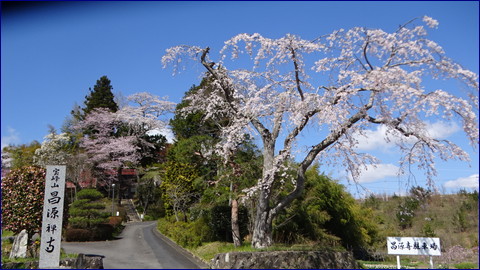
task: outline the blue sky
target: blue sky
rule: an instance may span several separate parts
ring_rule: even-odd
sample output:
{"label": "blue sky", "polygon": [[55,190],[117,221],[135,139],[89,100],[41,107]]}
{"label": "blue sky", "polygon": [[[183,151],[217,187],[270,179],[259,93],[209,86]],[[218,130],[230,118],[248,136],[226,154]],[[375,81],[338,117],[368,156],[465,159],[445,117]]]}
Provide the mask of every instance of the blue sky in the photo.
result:
{"label": "blue sky", "polygon": [[[429,38],[440,44],[451,58],[478,74],[479,60],[479,5],[477,1],[375,2],[310,2],[286,1],[274,2],[115,2],[71,2],[3,10],[1,24],[1,145],[29,143],[33,140],[41,142],[48,131],[49,124],[59,129],[75,103],[82,104],[89,90],[102,75],[107,75],[111,81],[115,92],[127,96],[133,93],[147,91],[160,96],[168,96],[170,101],[179,102],[185,92],[194,84],[199,84],[199,74],[204,70],[198,65],[173,78],[171,69],[162,69],[161,58],[167,48],[182,44],[210,46],[214,52],[222,47],[224,41],[240,33],[259,33],[273,39],[289,33],[298,35],[305,39],[312,39],[340,28],[348,29],[355,26],[363,26],[391,31],[413,18],[427,15],[439,21],[439,29],[429,30]],[[449,162],[438,163],[439,171],[437,186],[447,192],[453,192],[463,186],[468,187],[476,180],[478,190],[478,150],[473,151],[459,131],[445,135],[466,148],[472,157],[471,168],[467,163]],[[392,176],[392,167],[398,159],[393,159],[395,151],[386,146],[368,149],[382,158],[383,165],[369,178],[365,176],[364,186],[374,192],[400,193],[406,190],[407,176]],[[338,179],[357,195],[364,191],[348,184],[347,177],[337,168],[325,168],[325,172]],[[415,173],[416,181],[409,184],[425,185],[425,176],[420,173]],[[455,131],[455,126],[436,127],[443,131]],[[381,130],[372,130],[372,137],[379,135]]]}

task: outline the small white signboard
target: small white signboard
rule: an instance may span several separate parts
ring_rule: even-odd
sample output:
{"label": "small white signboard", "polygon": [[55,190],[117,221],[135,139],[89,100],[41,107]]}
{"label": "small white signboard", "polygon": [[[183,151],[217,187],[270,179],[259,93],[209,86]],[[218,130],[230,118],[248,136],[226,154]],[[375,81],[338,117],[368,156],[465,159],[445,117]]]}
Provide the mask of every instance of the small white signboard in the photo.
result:
{"label": "small white signboard", "polygon": [[403,255],[418,255],[437,256],[441,256],[440,239],[438,238],[408,237],[387,237],[387,242],[388,254]]}
{"label": "small white signboard", "polygon": [[434,269],[433,263],[432,256],[441,256],[440,238],[410,237],[387,237],[387,244],[388,254],[392,254],[397,255],[397,268],[401,270],[400,259],[400,255],[426,255],[430,257],[429,262],[431,269]]}
{"label": "small white signboard", "polygon": [[47,165],[43,214],[40,251],[39,268],[59,268],[62,229],[63,213],[64,200],[65,178],[66,166],[62,165],[53,166]]}

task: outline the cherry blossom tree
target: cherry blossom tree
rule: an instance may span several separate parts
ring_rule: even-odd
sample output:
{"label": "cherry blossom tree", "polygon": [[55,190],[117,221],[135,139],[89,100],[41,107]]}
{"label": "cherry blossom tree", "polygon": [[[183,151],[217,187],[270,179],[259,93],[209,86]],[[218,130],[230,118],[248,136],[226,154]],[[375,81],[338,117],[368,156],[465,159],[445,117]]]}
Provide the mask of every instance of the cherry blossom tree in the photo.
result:
{"label": "cherry blossom tree", "polygon": [[152,141],[153,136],[149,135],[152,132],[159,132],[167,128],[167,119],[163,119],[167,113],[172,112],[174,109],[175,103],[168,101],[166,97],[160,98],[147,92],[142,92],[131,95],[127,99],[133,106],[129,105],[122,107],[116,114],[117,120],[121,121],[126,127],[123,131],[124,135],[135,136],[137,141],[137,145],[140,149],[143,156],[151,154],[149,150],[154,148]]}
{"label": "cherry blossom tree", "polygon": [[[140,93],[130,96],[128,99],[136,103],[138,106],[125,106],[116,112],[112,112],[106,109],[102,108],[95,109],[85,116],[85,119],[77,124],[76,128],[82,130],[89,130],[82,139],[80,145],[85,149],[90,161],[94,166],[102,171],[119,171],[124,165],[136,165],[145,149],[154,147],[152,143],[148,142],[145,138],[146,133],[152,130],[165,128],[166,123],[158,118],[173,108],[174,103],[166,101],[148,93]],[[116,179],[108,179],[112,181]]]}
{"label": "cherry blossom tree", "polygon": [[[464,131],[472,146],[478,145],[478,131],[476,109],[478,105],[478,76],[447,57],[440,45],[428,39],[425,25],[431,28],[438,27],[438,21],[426,16],[410,21],[390,33],[382,30],[357,27],[347,30],[342,29],[313,40],[305,40],[290,34],[278,39],[270,39],[258,34],[240,34],[227,41],[219,53],[219,61],[213,62],[210,58],[210,49],[183,45],[168,49],[162,59],[164,67],[172,64],[175,73],[190,59],[200,62],[206,70],[206,76],[213,81],[213,89],[201,89],[190,97],[189,106],[183,109],[185,113],[204,111],[206,119],[215,119],[215,115],[224,115],[230,119],[229,125],[222,126],[222,140],[217,146],[217,152],[227,159],[248,132],[259,136],[263,144],[263,174],[255,186],[244,192],[257,198],[252,245],[258,249],[272,245],[272,221],[281,211],[303,192],[305,180],[305,172],[316,158],[323,164],[342,164],[354,180],[358,179],[361,169],[379,163],[378,159],[357,149],[359,141],[371,126],[383,125],[387,131],[387,139],[398,146],[402,173],[414,164],[426,171],[428,185],[432,185],[436,173],[434,161],[436,156],[444,160],[456,159],[469,160],[468,154],[453,142],[430,135],[426,127],[428,122],[442,117],[444,121],[460,121]],[[286,178],[281,175],[287,170],[283,166],[295,153],[300,161],[293,180],[294,187],[286,197],[271,196]],[[316,132],[317,142],[301,154],[296,147],[299,135],[307,129]],[[454,80],[460,82],[465,92],[460,94],[458,89],[436,89],[424,82],[428,80]]]}
{"label": "cherry blossom tree", "polygon": [[132,95],[126,98],[134,106],[123,106],[117,114],[117,119],[127,124],[129,128],[128,130],[128,134],[144,134],[148,131],[155,130],[155,129],[160,130],[165,128],[167,123],[166,119],[159,119],[167,113],[173,111],[175,103],[168,101],[166,96],[162,99],[147,92],[140,92]]}
{"label": "cherry blossom tree", "polygon": [[116,114],[102,108],[92,110],[84,119],[84,120],[79,123],[79,128],[93,130],[83,137],[80,144],[85,150],[89,158],[89,160],[95,167],[106,171],[118,169],[128,162],[135,163],[139,158],[134,136],[116,136],[121,126],[121,122],[117,118]]}

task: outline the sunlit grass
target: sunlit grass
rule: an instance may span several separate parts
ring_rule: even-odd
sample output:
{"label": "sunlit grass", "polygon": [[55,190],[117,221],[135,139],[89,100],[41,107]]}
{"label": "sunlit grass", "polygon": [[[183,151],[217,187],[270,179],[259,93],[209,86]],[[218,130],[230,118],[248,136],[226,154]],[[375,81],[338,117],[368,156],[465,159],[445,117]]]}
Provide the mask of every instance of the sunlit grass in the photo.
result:
{"label": "sunlit grass", "polygon": [[189,249],[193,254],[207,262],[214,258],[215,255],[220,253],[237,252],[250,252],[273,251],[315,251],[319,250],[318,246],[313,245],[309,244],[288,245],[276,244],[268,248],[262,249],[256,249],[252,247],[250,242],[245,242],[239,247],[235,247],[233,243],[224,242],[215,242],[205,243],[198,247],[193,249]]}
{"label": "sunlit grass", "polygon": [[14,236],[14,233],[12,231],[6,230],[2,230],[2,237],[5,237]]}
{"label": "sunlit grass", "polygon": [[249,252],[254,250],[250,245],[250,243],[244,243],[241,247],[236,248],[233,243],[221,242],[211,242],[190,250],[193,254],[207,262],[214,258],[215,255],[219,253],[225,253],[234,251],[239,252]]}

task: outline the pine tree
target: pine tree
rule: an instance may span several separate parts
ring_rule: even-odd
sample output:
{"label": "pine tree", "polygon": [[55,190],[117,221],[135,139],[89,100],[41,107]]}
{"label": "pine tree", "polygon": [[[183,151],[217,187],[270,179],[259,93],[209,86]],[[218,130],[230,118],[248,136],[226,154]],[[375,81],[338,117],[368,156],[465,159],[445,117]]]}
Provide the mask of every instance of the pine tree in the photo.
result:
{"label": "pine tree", "polygon": [[102,76],[96,83],[92,91],[90,87],[90,95],[86,96],[85,104],[85,108],[83,108],[84,115],[89,114],[93,109],[100,108],[106,108],[112,112],[116,112],[118,110],[118,106],[114,100],[114,95],[112,92],[113,87],[111,86],[111,82],[107,76]]}

